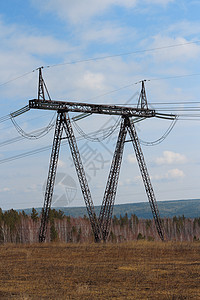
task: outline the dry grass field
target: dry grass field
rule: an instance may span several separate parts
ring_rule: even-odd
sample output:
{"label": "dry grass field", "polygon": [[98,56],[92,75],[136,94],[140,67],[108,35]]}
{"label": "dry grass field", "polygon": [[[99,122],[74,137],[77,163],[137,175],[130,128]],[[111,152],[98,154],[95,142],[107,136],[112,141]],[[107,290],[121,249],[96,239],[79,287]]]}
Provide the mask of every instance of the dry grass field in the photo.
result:
{"label": "dry grass field", "polygon": [[48,244],[20,245],[8,244],[0,246],[0,299],[200,299],[200,242],[188,243],[181,243],[169,242],[165,243],[157,242],[138,241],[118,244],[64,244],[54,243]]}

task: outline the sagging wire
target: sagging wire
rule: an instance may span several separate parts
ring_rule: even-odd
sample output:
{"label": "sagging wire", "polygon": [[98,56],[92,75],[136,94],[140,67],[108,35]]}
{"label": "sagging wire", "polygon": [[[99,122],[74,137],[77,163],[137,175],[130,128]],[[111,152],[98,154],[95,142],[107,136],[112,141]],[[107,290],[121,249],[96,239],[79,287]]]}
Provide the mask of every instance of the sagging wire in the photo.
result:
{"label": "sagging wire", "polygon": [[[23,137],[29,139],[38,139],[43,137],[46,135],[54,128],[55,124],[55,120],[56,112],[55,112],[51,120],[47,126],[41,129],[35,131],[31,133],[26,133],[17,123],[14,119],[15,118],[11,118],[11,120],[18,133]],[[84,114],[80,114],[72,118],[72,122],[78,121],[91,115],[91,113],[82,113]]]}
{"label": "sagging wire", "polygon": [[[113,126],[103,130],[103,129],[98,130],[100,131],[95,132],[95,136],[98,132],[102,132],[103,135],[100,137],[95,138],[90,135],[86,134],[77,124],[76,121],[91,115],[91,113],[84,113],[72,118],[73,123],[74,121],[74,126],[78,133],[83,137],[90,141],[95,142],[101,142],[106,139],[113,134],[115,130],[119,127],[120,123],[120,116],[116,121],[116,122]],[[126,103],[127,104],[135,97],[137,93],[136,93],[130,97]],[[135,118],[134,122],[138,122],[142,119],[140,118]],[[111,93],[120,90],[121,88],[118,89],[112,91],[108,93]],[[101,97],[105,95],[106,94],[102,94],[97,97]],[[97,98],[96,96],[95,98],[88,99],[91,100]]]}
{"label": "sagging wire", "polygon": [[[33,140],[34,139],[38,139],[44,137],[46,135],[54,128],[55,124],[55,118],[56,114],[55,112],[52,118],[47,126],[43,128],[33,132],[35,134],[30,133],[26,133],[17,123],[14,118],[15,117],[11,117],[11,120],[15,128],[20,135],[24,138]],[[37,131],[37,135],[36,133]]]}
{"label": "sagging wire", "polygon": [[99,130],[95,132],[95,136],[96,135],[99,133],[101,133],[101,136],[97,137],[94,137],[90,134],[86,134],[82,129],[76,122],[75,120],[74,125],[74,126],[78,133],[84,138],[92,142],[101,142],[106,139],[113,134],[118,127],[119,127],[121,118],[119,117],[116,121],[114,125],[108,128],[104,129],[99,129]]}
{"label": "sagging wire", "polygon": [[145,141],[139,138],[140,143],[145,146],[155,146],[161,143],[166,139],[173,129],[175,125],[178,120],[178,116],[176,116],[173,121],[172,121],[170,125],[166,131],[160,138],[156,140],[151,142]]}
{"label": "sagging wire", "polygon": [[12,123],[19,134],[23,137],[29,139],[38,139],[44,136],[49,133],[50,130],[54,127],[55,123],[55,119],[56,113],[54,113],[54,114],[48,125],[46,127],[39,130],[37,130],[33,132],[35,134],[30,133],[26,133],[15,120],[16,117],[21,115],[29,111],[30,110],[29,105],[26,105],[18,110],[11,113],[7,115],[0,118],[0,123],[4,122],[10,119],[12,122]]}
{"label": "sagging wire", "polygon": [[[0,164],[1,164],[17,160],[22,158],[31,156],[32,155],[38,154],[45,151],[50,150],[52,147],[52,145],[47,145],[49,146],[46,146],[39,148],[26,152],[10,157],[3,159],[0,160]],[[90,135],[94,135],[98,134],[100,130],[96,131],[94,131],[90,133]],[[76,138],[77,141],[81,141],[84,140],[84,137],[82,136]],[[62,145],[65,145],[69,142],[65,140],[63,140],[62,143]],[[111,126],[107,128],[107,130],[111,128],[113,128],[113,126]],[[22,138],[24,137],[20,137],[18,138]]]}
{"label": "sagging wire", "polygon": [[0,123],[4,122],[10,119],[18,116],[30,110],[29,105],[27,105],[18,110],[7,115],[0,118]]}

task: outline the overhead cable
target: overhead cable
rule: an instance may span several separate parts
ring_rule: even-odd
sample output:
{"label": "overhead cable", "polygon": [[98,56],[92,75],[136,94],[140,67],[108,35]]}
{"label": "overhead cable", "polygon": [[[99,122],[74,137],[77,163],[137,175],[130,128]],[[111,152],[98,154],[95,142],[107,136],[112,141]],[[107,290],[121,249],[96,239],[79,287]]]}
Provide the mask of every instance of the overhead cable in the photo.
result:
{"label": "overhead cable", "polygon": [[16,121],[12,116],[11,120],[15,128],[20,135],[25,138],[30,139],[37,139],[41,138],[47,134],[48,134],[51,129],[55,126],[55,117],[56,113],[55,112],[52,118],[47,126],[39,130],[38,130],[33,133],[27,133],[21,128],[19,124],[18,125]]}
{"label": "overhead cable", "polygon": [[[107,129],[97,130],[99,131],[95,132],[95,138],[94,136],[93,138],[94,134],[86,134],[76,122],[74,122],[74,125],[78,133],[84,138],[90,141],[94,142],[98,142],[102,141],[106,139],[113,134],[115,130],[119,127],[120,123],[120,116],[116,121],[114,125],[111,128]],[[96,137],[98,133],[103,133],[100,136]]]}
{"label": "overhead cable", "polygon": [[86,62],[101,60],[123,56],[125,56],[142,53],[156,51],[166,49],[183,46],[200,43],[200,39],[196,41],[189,42],[176,44],[160,47],[158,47],[146,49],[133,51],[116,54],[103,56],[91,58],[80,60],[71,61],[67,62],[50,65],[44,66],[44,68],[50,68],[58,66],[66,65],[75,64]]}
{"label": "overhead cable", "polygon": [[169,127],[163,135],[158,139],[154,141],[148,142],[150,141],[145,141],[139,138],[140,143],[145,146],[154,146],[159,144],[165,140],[171,132],[175,125],[178,119],[178,117],[176,117],[172,122]]}
{"label": "overhead cable", "polygon": [[[102,60],[110,58],[120,57],[121,56],[125,56],[143,53],[148,52],[158,51],[160,50],[173,48],[178,47],[185,46],[193,44],[197,44],[200,43],[200,39],[195,41],[182,43],[169,45],[165,46],[152,48],[146,49],[138,50],[127,52],[110,55],[103,56],[85,59],[72,61],[55,64],[44,66],[40,67],[43,68],[51,68],[59,66],[76,64],[80,63],[87,62]],[[25,73],[9,80],[3,83],[0,83],[0,87],[14,81],[26,76],[38,70],[40,68],[37,68],[33,70]],[[178,78],[182,77],[184,76],[177,76],[163,78],[160,79],[164,80],[162,79]],[[193,74],[189,75],[186,76],[195,76],[200,75],[200,74]],[[156,78],[152,79],[150,80],[160,80]]]}
{"label": "overhead cable", "polygon": [[0,83],[0,87],[14,81],[26,76],[36,71],[36,70],[36,69],[29,72],[27,72],[23,74],[9,80],[3,83]]}
{"label": "overhead cable", "polygon": [[[0,164],[1,164],[16,160],[26,157],[34,155],[48,150],[52,148],[52,145],[48,145],[48,146],[41,147],[36,149],[19,154],[6,158],[0,160]],[[99,134],[99,130],[94,132],[93,132],[88,135],[93,135],[95,136],[98,132]],[[76,139],[76,141],[85,139],[81,136]],[[63,139],[62,144],[66,144],[68,143],[65,139],[64,141]],[[112,126],[109,127],[104,130],[108,130],[114,127]],[[0,145],[1,147],[1,143]]]}
{"label": "overhead cable", "polygon": [[29,105],[27,105],[19,109],[18,110],[11,113],[7,115],[0,118],[0,123],[4,122],[10,119],[18,116],[30,110]]}

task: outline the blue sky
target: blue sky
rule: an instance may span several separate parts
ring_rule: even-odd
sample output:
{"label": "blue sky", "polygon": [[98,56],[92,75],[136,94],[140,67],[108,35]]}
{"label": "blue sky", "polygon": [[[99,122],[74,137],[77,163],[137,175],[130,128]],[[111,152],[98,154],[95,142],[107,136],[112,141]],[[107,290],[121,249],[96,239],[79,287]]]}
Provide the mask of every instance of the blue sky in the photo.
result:
{"label": "blue sky", "polygon": [[[190,101],[199,102],[194,105],[197,110],[200,104],[199,91],[200,75],[181,77],[175,77],[199,73],[200,35],[200,24],[199,19],[200,1],[150,0],[109,0],[95,1],[37,0],[15,1],[11,0],[0,2],[0,101],[2,117],[24,106],[37,95],[38,73],[34,70],[41,66],[51,66],[43,69],[43,74],[52,99],[99,103],[136,104],[140,90],[140,85],[135,83],[143,79],[150,79],[146,84],[147,98],[152,107],[161,109],[166,101],[172,109],[175,102],[180,103],[175,106],[181,109],[187,107],[181,102]],[[199,119],[185,120],[181,116],[170,134],[161,144],[152,147],[142,146],[156,195],[158,201],[195,198],[199,198],[200,193],[199,182]],[[0,207],[6,209],[13,208],[37,207],[43,205],[43,189],[47,175],[50,153],[50,149],[42,152],[5,163],[5,159],[52,144],[53,129],[43,138],[34,140],[22,139],[3,146],[2,143],[20,136],[9,120],[0,124],[0,155],[1,169],[0,192]],[[95,204],[100,204],[114,148],[114,139],[105,140],[100,144],[81,139],[75,128]],[[131,143],[126,143],[116,203],[126,203],[147,201]],[[84,205],[74,169],[71,163],[68,145],[62,144],[59,163],[56,195],[74,192],[74,196],[69,196],[67,205],[76,206]],[[145,141],[154,141],[164,134],[171,122],[166,120],[150,119],[137,124],[138,136]],[[46,126],[54,115],[50,112],[34,110],[15,119],[25,132],[30,132]],[[115,123],[117,119],[93,116],[79,121],[78,125],[87,133]],[[69,63],[97,57],[111,56],[130,52],[133,54],[79,63]],[[66,190],[66,183],[59,181],[61,177],[66,179],[69,174],[72,186]],[[156,48],[163,48],[155,51],[142,51]],[[164,48],[180,44],[183,46]],[[25,74],[20,79],[12,80]],[[85,156],[89,152],[89,158]]]}

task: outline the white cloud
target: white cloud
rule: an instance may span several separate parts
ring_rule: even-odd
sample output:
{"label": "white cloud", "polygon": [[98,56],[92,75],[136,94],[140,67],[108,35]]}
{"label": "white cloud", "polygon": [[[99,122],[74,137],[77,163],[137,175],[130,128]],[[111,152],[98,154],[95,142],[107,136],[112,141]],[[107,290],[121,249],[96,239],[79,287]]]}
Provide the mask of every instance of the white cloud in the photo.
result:
{"label": "white cloud", "polygon": [[178,169],[171,169],[173,170],[169,170],[167,173],[167,178],[173,178],[171,179],[179,178],[183,178],[185,175],[183,171]]}
{"label": "white cloud", "polygon": [[185,175],[183,171],[179,169],[175,168],[177,169],[173,169],[169,170],[164,174],[155,175],[151,176],[151,179],[155,181],[172,180],[179,179],[185,177]]}
{"label": "white cloud", "polygon": [[186,162],[187,160],[185,155],[178,153],[177,153],[170,151],[164,151],[162,157],[158,157],[156,160],[156,164],[160,165],[164,165],[168,164],[166,165],[175,164],[182,164]]}
{"label": "white cloud", "polygon": [[14,25],[7,25],[0,20],[0,29],[1,47],[1,51],[3,50],[9,53],[11,50],[16,52],[20,51],[20,53],[27,53],[37,55],[51,55],[57,53],[57,55],[68,51],[72,51],[75,49],[65,41],[61,41],[56,39],[49,35],[44,35],[30,32]]}
{"label": "white cloud", "polygon": [[47,11],[52,11],[58,14],[58,16],[65,20],[66,20],[66,17],[70,22],[75,23],[81,23],[86,20],[96,15],[98,15],[102,14],[105,10],[109,9],[112,5],[116,5],[129,8],[134,7],[137,1],[138,0],[103,0],[99,1],[89,0],[83,0],[85,1],[79,0],[70,1],[62,0],[42,0],[44,1],[36,0],[32,0],[33,4],[38,6]]}
{"label": "white cloud", "polygon": [[7,187],[0,189],[0,192],[7,192],[11,191],[11,189]]}
{"label": "white cloud", "polygon": [[166,5],[175,1],[176,0],[146,0],[145,2],[149,4],[155,4],[162,5]]}
{"label": "white cloud", "polygon": [[176,38],[172,38],[171,36],[162,34],[163,35],[158,35],[154,36],[154,41],[151,45],[150,48],[160,48],[168,46],[180,45],[182,46],[170,47],[169,47],[165,49],[161,49],[162,51],[156,50],[158,51],[153,52],[153,56],[156,62],[160,64],[162,62],[166,62],[171,63],[176,62],[176,66],[179,63],[185,62],[189,60],[195,60],[200,54],[200,46],[194,43],[195,44],[190,44],[191,40],[188,40],[181,36],[177,36]]}
{"label": "white cloud", "polygon": [[89,71],[85,71],[83,76],[78,82],[79,87],[83,87],[82,88],[86,87],[90,89],[96,90],[97,89],[101,90],[105,89],[105,83],[104,85],[105,79],[105,78],[103,74],[101,73],[97,73]]}
{"label": "white cloud", "polygon": [[[110,94],[106,95],[106,93],[116,89],[130,82],[130,83],[139,79],[139,77],[133,76],[130,81],[130,73],[134,70],[138,70],[138,66],[136,63],[132,62],[128,64],[120,58],[108,59],[93,63],[83,63],[74,65],[72,64],[54,69],[44,70],[44,77],[51,94],[52,99],[65,99],[66,97],[72,101],[100,103],[99,102],[109,103],[113,102],[117,104],[117,102],[121,103],[123,94],[123,100],[124,102],[135,92],[130,89],[124,90],[120,93]],[[97,96],[105,94],[105,96],[100,98]],[[54,72],[58,70],[57,77]]]}
{"label": "white cloud", "polygon": [[[81,54],[80,56],[81,45],[74,48],[64,40],[60,40],[50,36],[29,32],[29,29],[23,31],[21,27],[7,25],[0,20],[0,36],[1,40],[0,59],[0,84],[15,78],[36,68],[43,65],[48,65],[55,62],[74,61],[83,59]],[[107,92],[113,90],[130,82],[130,75],[132,71],[137,72],[141,68],[140,64],[132,61],[128,64],[120,57],[113,59],[109,59],[98,61],[95,64],[86,62],[74,66],[73,64],[53,69],[44,69],[43,74],[52,98],[61,99],[66,96],[75,99],[85,100]],[[3,101],[12,96],[10,104],[19,99],[26,99],[34,98],[37,92],[37,82],[38,74],[35,72],[19,80],[12,82],[12,88],[7,85],[1,87],[1,94]],[[99,34],[98,38],[103,40],[106,33],[105,27]],[[113,27],[110,25],[110,30],[107,36],[107,40],[111,39]],[[112,41],[117,39],[121,29],[117,27],[115,36]],[[95,32],[91,33],[88,39],[95,39]],[[131,82],[140,78],[132,77]],[[109,54],[105,52],[100,55],[105,56]],[[21,103],[17,103],[17,109]],[[12,110],[16,109],[12,106]]]}
{"label": "white cloud", "polygon": [[145,0],[141,1],[137,0],[103,0],[99,1],[89,0],[83,0],[85,1],[79,0],[70,1],[62,0],[42,0],[44,1],[36,0],[32,0],[33,4],[38,7],[45,11],[49,11],[55,13],[62,19],[65,21],[67,20],[74,24],[78,23],[80,24],[97,15],[100,15],[111,8],[112,6],[116,6],[123,7],[128,9],[133,8],[142,3],[143,5],[147,4],[152,5],[160,5],[165,6],[170,3],[175,1],[173,0]]}
{"label": "white cloud", "polygon": [[95,20],[96,21],[91,23],[93,24],[89,26],[88,25],[80,27],[78,31],[77,30],[77,35],[80,39],[83,45],[85,46],[89,43],[99,43],[102,45],[106,45],[106,47],[115,43],[124,43],[122,42],[132,41],[136,40],[137,36],[137,31],[134,27],[126,26],[122,26],[116,23],[116,21],[110,22],[99,22]]}
{"label": "white cloud", "polygon": [[[25,73],[30,72],[34,69],[44,64],[48,64],[48,59],[55,58],[54,62],[60,57],[63,61],[63,57],[74,49],[68,43],[50,36],[34,33],[34,34],[29,32],[23,28],[13,25],[7,25],[0,20],[0,36],[1,40],[0,57],[0,84],[4,83]],[[1,95],[3,99],[10,96],[14,95],[15,99],[19,97],[22,99],[26,92],[29,93],[29,98],[32,93],[32,88],[35,89],[36,85],[33,81],[33,76],[37,74],[33,74],[22,78],[24,80],[12,81],[12,89],[6,87],[7,85],[1,87]],[[33,97],[36,93],[36,89],[33,95]]]}
{"label": "white cloud", "polygon": [[182,21],[176,22],[175,23],[168,25],[170,26],[166,29],[165,34],[171,34],[177,36],[188,36],[192,35],[192,36],[196,35],[198,36],[200,32],[200,23],[198,22],[193,22],[186,20]]}
{"label": "white cloud", "polygon": [[67,42],[57,40],[54,38],[50,36],[22,35],[23,34],[19,35],[13,39],[12,40],[12,45],[14,40],[15,44],[15,47],[19,49],[23,49],[23,52],[26,52],[31,53],[35,55],[51,55],[56,53],[59,55],[68,51],[72,51],[74,49],[66,43]]}
{"label": "white cloud", "polygon": [[132,164],[135,164],[137,162],[135,156],[136,155],[130,154],[127,156],[127,161]]}
{"label": "white cloud", "polygon": [[110,44],[115,43],[126,38],[133,38],[135,35],[135,30],[131,28],[132,29],[122,27],[111,23],[104,23],[99,24],[95,23],[92,27],[90,27],[86,30],[85,31],[83,27],[83,32],[80,32],[81,39],[85,42],[89,42],[96,41],[106,44]]}
{"label": "white cloud", "polygon": [[139,181],[139,179],[135,178],[131,179],[133,178],[127,178],[122,181],[121,179],[119,182],[119,186],[125,186],[123,187],[130,186],[134,186],[137,181]]}

